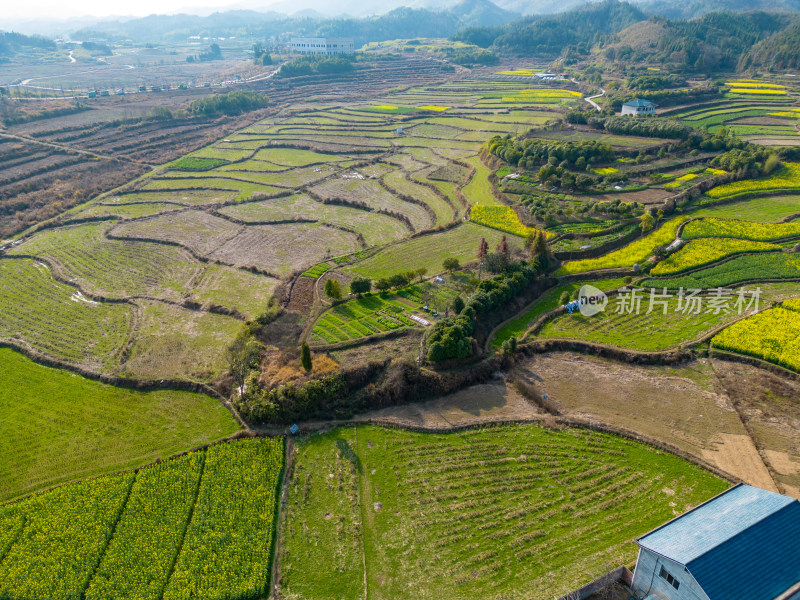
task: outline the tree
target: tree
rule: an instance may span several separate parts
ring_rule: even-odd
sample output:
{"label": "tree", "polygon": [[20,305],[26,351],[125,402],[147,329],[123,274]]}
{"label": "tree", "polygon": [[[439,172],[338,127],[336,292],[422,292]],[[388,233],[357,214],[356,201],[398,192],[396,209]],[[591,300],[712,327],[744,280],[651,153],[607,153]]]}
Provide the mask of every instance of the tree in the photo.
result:
{"label": "tree", "polygon": [[510,250],[506,235],[503,235],[500,243],[497,249],[498,253],[505,255],[507,258],[510,254]]}
{"label": "tree", "polygon": [[453,257],[449,257],[443,261],[443,265],[444,269],[451,273],[456,270],[460,268],[460,263],[458,259]]}
{"label": "tree", "polygon": [[500,252],[486,254],[485,261],[487,270],[492,273],[499,273],[507,269],[509,265],[509,259],[507,255]]}
{"label": "tree", "polygon": [[653,216],[649,212],[645,212],[642,216],[640,220],[640,226],[643,233],[650,231],[654,228],[655,220]]}
{"label": "tree", "polygon": [[767,158],[764,164],[763,171],[764,175],[768,175],[772,173],[775,169],[779,167],[781,163],[779,157],[775,154],[770,154]]}
{"label": "tree", "polygon": [[517,340],[516,336],[512,335],[508,340],[505,340],[502,344],[502,348],[505,354],[510,355],[514,355],[517,350]]}
{"label": "tree", "polygon": [[301,348],[301,357],[300,361],[302,366],[305,370],[307,372],[311,371],[313,366],[311,354],[310,349],[307,343],[303,341]]}
{"label": "tree", "polygon": [[536,255],[543,258],[547,256],[547,246],[546,235],[544,231],[539,231],[537,235],[535,246],[535,251]]}
{"label": "tree", "polygon": [[221,50],[218,44],[212,43],[209,47],[208,51],[199,55],[199,61],[209,61],[218,60],[222,59],[222,55]]}
{"label": "tree", "polygon": [[479,247],[478,255],[478,259],[482,261],[488,252],[489,248],[488,243],[485,238],[481,238],[481,241]]}
{"label": "tree", "polygon": [[478,278],[480,279],[481,277],[484,259],[488,252],[489,247],[487,242],[485,238],[481,238],[481,241],[479,245],[478,255],[479,265],[479,271]]}
{"label": "tree", "polygon": [[457,295],[452,302],[452,307],[456,315],[460,314],[465,307],[465,303],[461,296]]}
{"label": "tree", "polygon": [[375,284],[375,288],[381,292],[385,292],[392,287],[390,281],[385,278],[379,278]]}
{"label": "tree", "polygon": [[249,330],[244,329],[237,336],[233,342],[226,350],[225,357],[228,364],[229,370],[237,385],[240,397],[242,397],[244,384],[250,371],[258,367],[262,352],[264,348],[259,342],[255,340]]}
{"label": "tree", "polygon": [[359,296],[362,294],[370,292],[372,287],[372,283],[370,279],[366,278],[357,278],[352,280],[350,284],[350,292]]}
{"label": "tree", "polygon": [[534,229],[529,229],[526,235],[525,246],[529,251],[534,247],[538,233],[538,230]]}
{"label": "tree", "polygon": [[421,267],[416,270],[416,274],[418,275],[420,282],[422,282],[424,277],[427,273],[427,268],[423,267]]}
{"label": "tree", "polygon": [[324,287],[325,294],[329,297],[336,300],[341,299],[342,295],[341,286],[338,280],[331,278],[326,280]]}
{"label": "tree", "polygon": [[415,272],[411,272],[401,273],[390,276],[388,280],[390,287],[396,288],[400,288],[405,286],[409,284],[413,279],[415,275]]}

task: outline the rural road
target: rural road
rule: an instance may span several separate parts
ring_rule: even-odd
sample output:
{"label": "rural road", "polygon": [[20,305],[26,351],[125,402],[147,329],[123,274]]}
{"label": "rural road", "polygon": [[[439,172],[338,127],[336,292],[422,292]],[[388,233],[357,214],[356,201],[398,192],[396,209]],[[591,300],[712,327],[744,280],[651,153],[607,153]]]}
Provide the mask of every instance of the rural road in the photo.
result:
{"label": "rural road", "polygon": [[98,153],[51,142],[47,142],[24,136],[15,135],[4,132],[0,132],[0,137],[10,139],[36,144],[48,147],[77,153],[101,159],[134,163],[152,167],[153,165],[122,156],[116,156],[100,154]]}
{"label": "rural road", "polygon": [[589,97],[583,98],[599,112],[602,110],[601,106],[594,101],[595,98],[601,97],[605,95],[605,90],[601,87],[601,93]]}

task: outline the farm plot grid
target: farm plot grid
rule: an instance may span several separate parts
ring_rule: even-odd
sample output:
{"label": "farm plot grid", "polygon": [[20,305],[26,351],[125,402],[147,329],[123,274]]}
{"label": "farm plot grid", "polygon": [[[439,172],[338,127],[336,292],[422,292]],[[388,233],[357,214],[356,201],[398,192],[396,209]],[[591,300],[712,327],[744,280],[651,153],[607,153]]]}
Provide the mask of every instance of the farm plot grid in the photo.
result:
{"label": "farm plot grid", "polygon": [[432,313],[443,313],[457,294],[456,290],[444,284],[426,282],[406,287],[394,293],[369,294],[337,305],[324,312],[316,322],[311,333],[311,343],[321,345],[338,343],[409,327],[423,327],[437,320]]}
{"label": "farm plot grid", "polygon": [[[689,125],[715,132],[722,128],[748,141],[769,146],[800,146],[800,137],[797,126],[800,114],[796,107],[792,105],[795,98],[786,92],[796,92],[782,85],[761,83],[726,82],[738,93],[728,94],[724,100],[708,103],[704,106],[678,112],[675,115]],[[756,85],[770,87],[774,89],[757,89]]]}
{"label": "farm plot grid", "polygon": [[259,598],[266,594],[270,581],[277,493],[283,470],[283,442],[281,438],[264,438],[220,444],[129,473],[102,477],[64,486],[0,508],[0,541],[4,554],[0,570],[0,592],[16,598],[86,598],[92,600],[127,598],[151,599],[222,598]]}
{"label": "farm plot grid", "polygon": [[626,564],[636,557],[634,537],[724,490],[729,484],[693,465],[659,450],[609,435],[573,429],[551,430],[535,426],[498,427],[448,434],[427,434],[364,426],[311,435],[296,445],[281,565],[281,591],[287,596],[309,599],[407,598],[410,589],[416,598],[500,597],[513,599],[558,597],[579,585],[606,564]]}
{"label": "farm plot grid", "polygon": [[[552,117],[555,104],[578,102],[576,94],[487,79],[464,82],[458,86],[428,85],[348,105],[317,105],[312,102],[231,133],[216,142],[158,168],[114,194],[105,195],[67,213],[64,224],[26,237],[10,252],[35,258],[36,269],[51,269],[54,289],[63,281],[78,288],[85,299],[76,322],[62,304],[47,313],[48,332],[36,333],[42,326],[7,326],[2,335],[45,354],[104,373],[117,369],[133,377],[212,378],[220,365],[205,357],[192,369],[188,356],[203,342],[212,342],[208,353],[218,353],[231,340],[237,321],[259,316],[277,282],[323,262],[376,247],[416,242],[407,238],[457,225],[453,235],[433,233],[424,245],[428,271],[437,273],[448,249],[438,243],[448,238],[465,244],[455,254],[471,259],[482,236],[494,246],[499,242],[497,231],[462,222],[472,204],[497,205],[488,180],[490,171],[477,156],[481,143],[492,136],[522,133]],[[32,290],[21,290],[17,281],[6,295],[9,312],[19,312],[16,308]],[[84,319],[87,326],[57,342],[54,333]],[[169,368],[156,368],[156,361],[166,356],[170,343],[179,345]],[[212,309],[223,309],[233,316],[202,316]],[[514,221],[505,231],[522,235],[521,226]],[[224,320],[210,337],[211,321]],[[185,321],[185,327],[165,323],[172,318]],[[63,286],[60,293],[69,297],[76,292]],[[104,221],[68,224],[86,218]],[[513,102],[504,102],[502,96],[518,96]]]}

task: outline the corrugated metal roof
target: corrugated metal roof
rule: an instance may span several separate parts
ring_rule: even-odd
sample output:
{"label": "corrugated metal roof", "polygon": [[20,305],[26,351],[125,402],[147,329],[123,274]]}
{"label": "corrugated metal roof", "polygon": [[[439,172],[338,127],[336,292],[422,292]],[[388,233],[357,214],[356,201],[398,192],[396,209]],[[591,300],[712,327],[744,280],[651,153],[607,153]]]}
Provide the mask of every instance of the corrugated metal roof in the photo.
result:
{"label": "corrugated metal roof", "polygon": [[800,580],[800,501],[746,485],[739,485],[643,537],[638,540],[641,546],[685,565],[711,600],[772,600]]}
{"label": "corrugated metal roof", "polygon": [[623,106],[642,107],[648,107],[654,105],[654,103],[648,100],[640,99],[635,99],[624,103]]}

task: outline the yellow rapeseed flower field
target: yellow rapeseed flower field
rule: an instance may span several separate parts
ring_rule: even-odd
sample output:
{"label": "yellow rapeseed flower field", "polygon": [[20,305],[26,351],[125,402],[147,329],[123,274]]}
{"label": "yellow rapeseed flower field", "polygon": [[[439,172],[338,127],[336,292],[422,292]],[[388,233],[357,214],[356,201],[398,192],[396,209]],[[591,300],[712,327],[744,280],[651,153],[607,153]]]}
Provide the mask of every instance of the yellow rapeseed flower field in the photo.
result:
{"label": "yellow rapeseed flower field", "polygon": [[800,312],[781,307],[777,307],[738,321],[715,336],[711,342],[713,347],[753,356],[778,364],[795,371],[800,371]]}
{"label": "yellow rapeseed flower field", "polygon": [[739,87],[730,89],[730,93],[747,94],[772,95],[785,95],[787,94],[786,90],[769,89],[753,88],[745,88]]}
{"label": "yellow rapeseed flower field", "polygon": [[529,232],[535,230],[524,225],[519,219],[516,213],[511,207],[495,205],[490,206],[484,205],[477,205],[472,208],[470,213],[472,221],[486,226],[520,236],[526,236]]}
{"label": "yellow rapeseed flower field", "polygon": [[750,179],[732,182],[712,188],[706,194],[710,199],[721,199],[749,193],[780,191],[785,190],[800,189],[800,163],[784,163],[784,167],[766,178]]}

